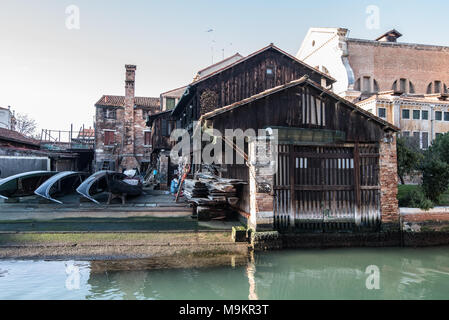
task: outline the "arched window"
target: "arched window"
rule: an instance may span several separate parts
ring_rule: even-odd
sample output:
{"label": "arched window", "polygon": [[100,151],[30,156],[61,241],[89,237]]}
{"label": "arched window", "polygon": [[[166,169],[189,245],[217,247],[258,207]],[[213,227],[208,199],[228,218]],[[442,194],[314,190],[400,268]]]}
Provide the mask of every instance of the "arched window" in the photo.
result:
{"label": "arched window", "polygon": [[361,91],[360,88],[360,79],[361,78],[357,79],[354,85],[354,90],[357,91]]}
{"label": "arched window", "polygon": [[377,81],[371,77],[369,76],[364,76],[357,79],[354,85],[354,90],[356,91],[360,91],[364,93],[375,93],[379,92],[379,86]]}
{"label": "arched window", "polygon": [[374,90],[372,91],[376,93],[379,92],[379,88],[378,84],[376,80],[373,80]]}
{"label": "arched window", "polygon": [[436,80],[428,84],[426,93],[428,94],[439,93],[448,93],[448,89],[446,84],[439,80]]}
{"label": "arched window", "polygon": [[404,78],[400,78],[400,79],[394,81],[392,86],[392,90],[396,92],[405,93],[415,93],[415,91],[414,86],[412,82]]}

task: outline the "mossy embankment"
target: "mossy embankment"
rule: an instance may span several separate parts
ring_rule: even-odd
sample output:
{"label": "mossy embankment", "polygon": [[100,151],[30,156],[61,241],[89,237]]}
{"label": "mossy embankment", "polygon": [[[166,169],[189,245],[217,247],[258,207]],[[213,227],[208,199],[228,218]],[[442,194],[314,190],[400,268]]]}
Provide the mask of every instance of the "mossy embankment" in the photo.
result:
{"label": "mossy embankment", "polygon": [[0,259],[66,259],[89,260],[134,259],[157,257],[170,257],[207,256],[211,257],[222,255],[246,255],[248,250],[248,244],[242,244],[232,242],[230,232],[204,231],[194,232],[98,232],[94,233],[86,232],[48,232],[42,233],[36,232],[0,233]]}

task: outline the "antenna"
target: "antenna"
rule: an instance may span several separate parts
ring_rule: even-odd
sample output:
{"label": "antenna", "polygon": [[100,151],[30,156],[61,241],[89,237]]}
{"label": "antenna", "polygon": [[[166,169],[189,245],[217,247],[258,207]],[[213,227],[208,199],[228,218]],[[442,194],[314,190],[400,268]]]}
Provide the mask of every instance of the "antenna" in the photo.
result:
{"label": "antenna", "polygon": [[[226,59],[225,58],[225,48],[222,48],[222,60]],[[232,47],[232,43],[229,43],[227,47]]]}
{"label": "antenna", "polygon": [[213,63],[214,60],[214,46],[215,40],[213,39],[213,35],[214,29],[211,28],[206,31],[206,32],[210,34],[211,34],[211,60],[213,65],[214,61]]}

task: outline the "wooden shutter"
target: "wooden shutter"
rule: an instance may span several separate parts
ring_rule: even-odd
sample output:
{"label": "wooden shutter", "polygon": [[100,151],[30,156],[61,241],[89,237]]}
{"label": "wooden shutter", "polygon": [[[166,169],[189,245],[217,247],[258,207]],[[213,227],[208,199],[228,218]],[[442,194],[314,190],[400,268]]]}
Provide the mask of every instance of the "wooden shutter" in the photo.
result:
{"label": "wooden shutter", "polygon": [[162,136],[166,136],[168,135],[167,130],[167,121],[166,119],[162,119],[161,122],[161,126]]}
{"label": "wooden shutter", "polygon": [[147,131],[145,131],[144,134],[144,144],[146,145],[150,145],[151,143],[151,132]]}
{"label": "wooden shutter", "polygon": [[105,131],[104,138],[105,136],[104,143],[106,145],[110,145],[114,143],[115,142],[114,135],[114,131]]}

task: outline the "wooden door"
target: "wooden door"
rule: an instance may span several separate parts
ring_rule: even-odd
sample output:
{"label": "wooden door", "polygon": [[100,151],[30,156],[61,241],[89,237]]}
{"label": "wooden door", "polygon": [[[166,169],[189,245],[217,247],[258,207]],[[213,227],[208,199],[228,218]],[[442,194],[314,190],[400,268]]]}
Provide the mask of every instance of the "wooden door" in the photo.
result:
{"label": "wooden door", "polygon": [[279,145],[278,154],[278,166],[274,179],[275,183],[274,188],[275,197],[274,202],[275,224],[278,229],[294,228],[308,230],[325,231],[336,230],[334,231],[351,230],[360,227],[374,227],[378,225],[380,218],[380,206],[378,172],[378,148],[374,145],[366,145],[350,144],[339,146],[307,146]]}

